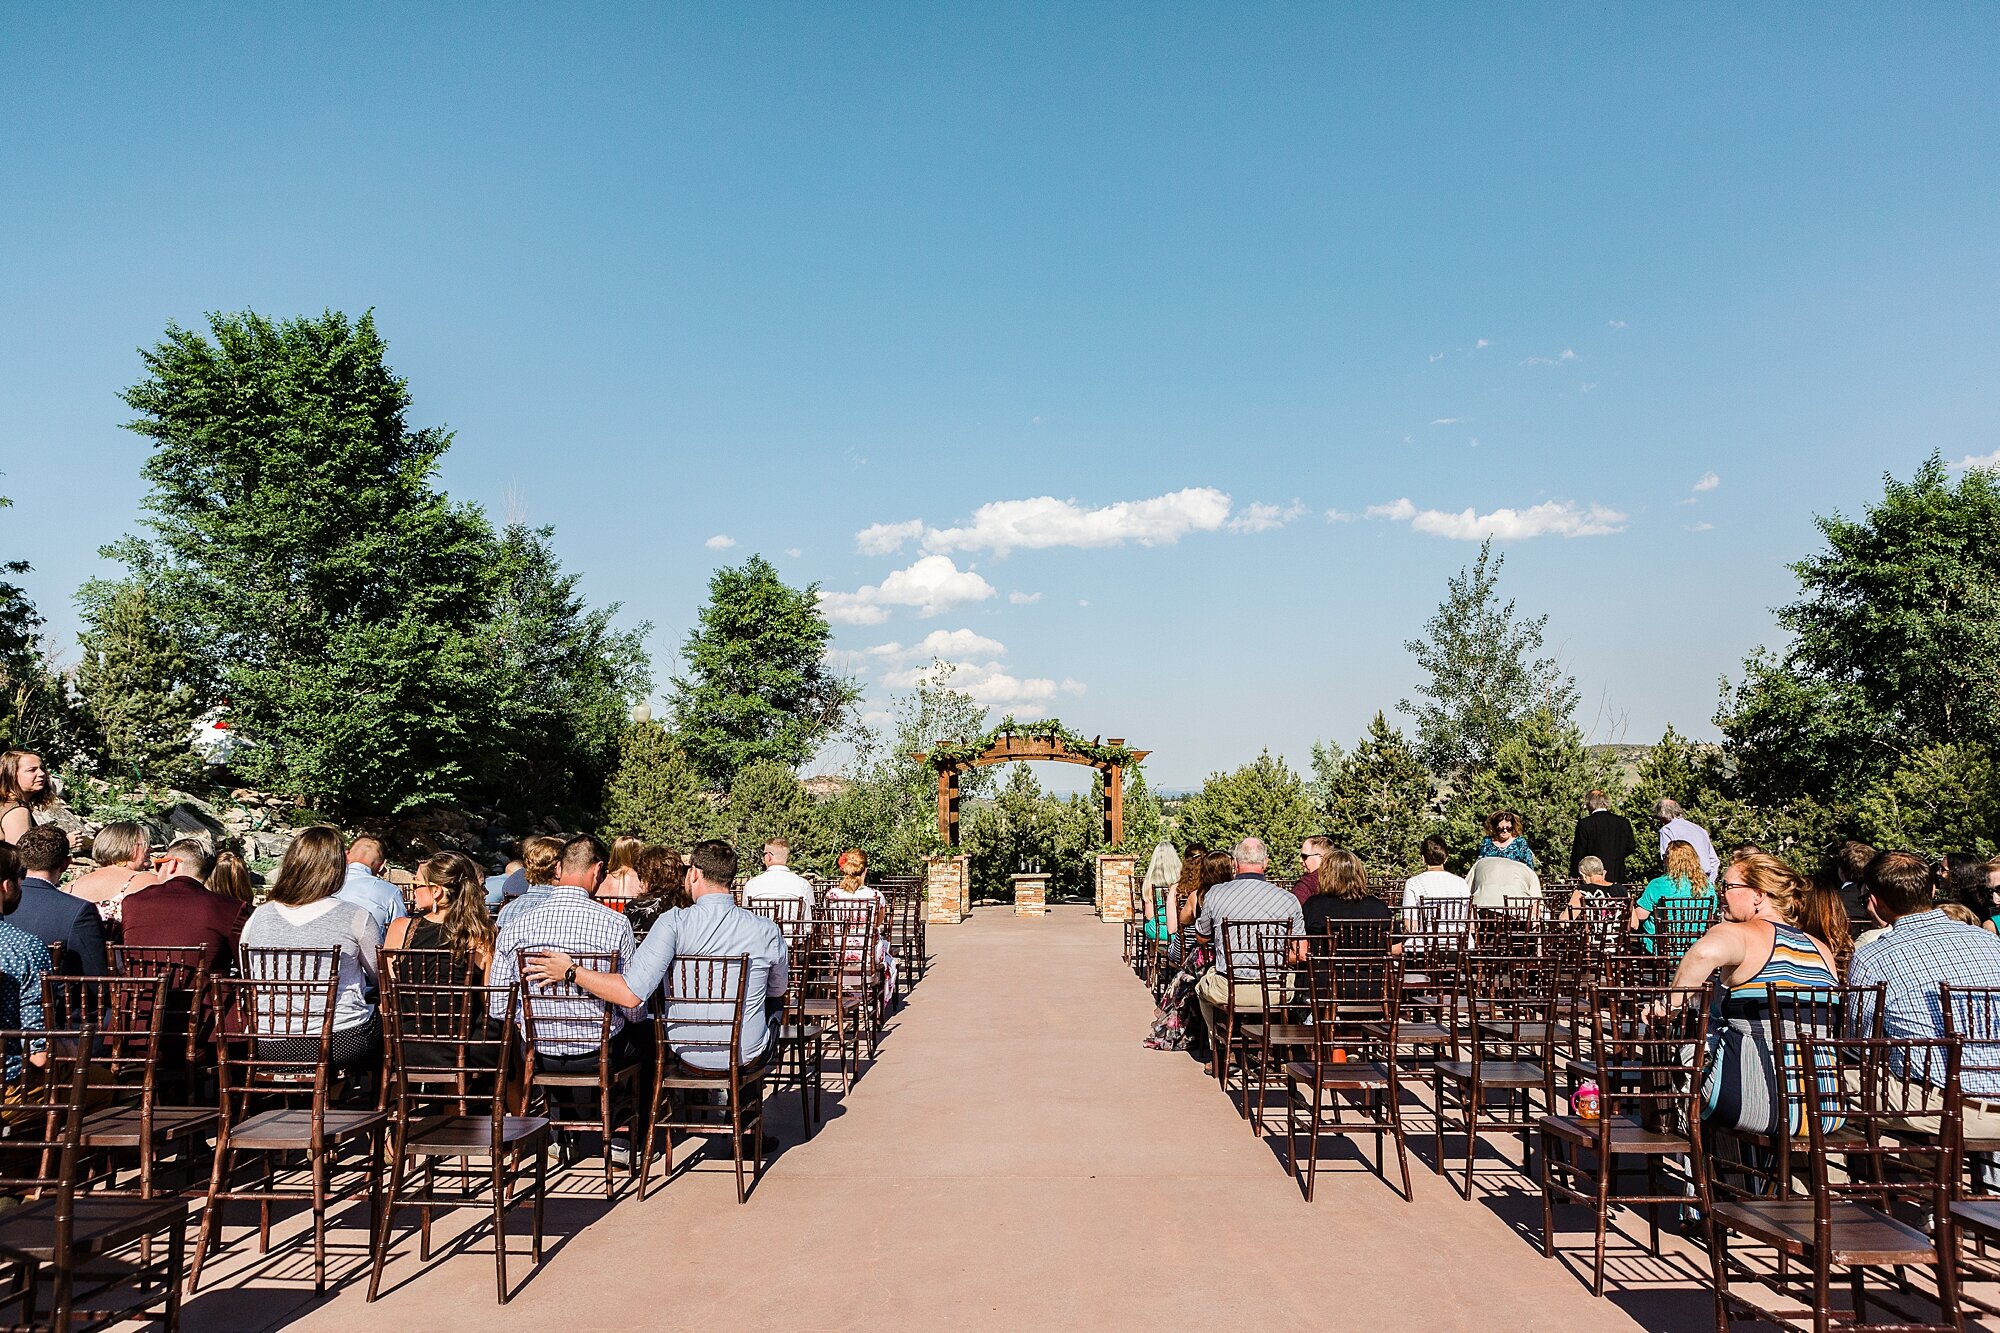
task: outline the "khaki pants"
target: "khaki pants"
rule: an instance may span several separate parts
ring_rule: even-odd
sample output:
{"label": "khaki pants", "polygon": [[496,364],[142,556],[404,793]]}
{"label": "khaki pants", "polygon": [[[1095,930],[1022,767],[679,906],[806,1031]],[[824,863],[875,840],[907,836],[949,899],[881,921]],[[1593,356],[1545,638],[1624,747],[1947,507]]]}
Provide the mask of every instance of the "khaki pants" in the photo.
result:
{"label": "khaki pants", "polygon": [[[1197,997],[1211,1036],[1211,1049],[1219,1053],[1222,1049],[1224,1024],[1232,997],[1235,1010],[1240,1013],[1261,1013],[1264,1008],[1264,988],[1256,981],[1237,981],[1232,985],[1217,968],[1212,968],[1200,978],[1196,988]],[[1290,1004],[1289,981],[1280,995],[1279,1004]]]}

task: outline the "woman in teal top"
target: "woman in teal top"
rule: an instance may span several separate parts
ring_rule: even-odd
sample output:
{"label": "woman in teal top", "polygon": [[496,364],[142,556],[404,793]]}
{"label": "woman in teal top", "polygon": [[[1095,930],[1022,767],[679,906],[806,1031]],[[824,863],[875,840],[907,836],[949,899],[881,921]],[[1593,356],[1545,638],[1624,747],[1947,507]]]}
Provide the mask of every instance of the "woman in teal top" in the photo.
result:
{"label": "woman in teal top", "polygon": [[1712,913],[1715,895],[1707,881],[1697,853],[1692,845],[1683,841],[1674,841],[1667,848],[1664,873],[1647,884],[1634,904],[1628,926],[1629,930],[1642,932],[1641,944],[1649,954],[1657,952],[1655,942],[1656,928],[1653,916],[1663,903],[1672,900],[1706,901]]}

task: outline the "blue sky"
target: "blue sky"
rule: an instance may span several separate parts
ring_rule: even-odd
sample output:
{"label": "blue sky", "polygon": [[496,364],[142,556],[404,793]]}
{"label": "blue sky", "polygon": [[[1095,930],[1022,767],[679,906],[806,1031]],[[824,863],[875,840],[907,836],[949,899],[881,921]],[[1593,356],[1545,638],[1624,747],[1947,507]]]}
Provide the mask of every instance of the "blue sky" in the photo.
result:
{"label": "blue sky", "polygon": [[1503,534],[1507,592],[1549,621],[1597,739],[1652,740],[1666,723],[1709,735],[1718,679],[1770,635],[1818,511],[1856,510],[1935,448],[1951,461],[1998,451],[2000,16],[1991,6],[1061,6],[8,6],[0,15],[0,491],[15,497],[0,555],[35,561],[28,585],[61,636],[75,628],[68,598],[135,518],[143,441],[118,427],[140,347],[212,310],[376,312],[423,423],[458,432],[442,478],[453,494],[550,524],[591,595],[656,623],[653,649],[666,667],[717,565],[757,551],[833,594],[842,653],[879,705],[933,633],[984,696],[1154,749],[1154,782],[1187,786],[1268,746],[1302,764],[1315,737],[1348,741],[1413,683],[1404,649],[1485,530]]}

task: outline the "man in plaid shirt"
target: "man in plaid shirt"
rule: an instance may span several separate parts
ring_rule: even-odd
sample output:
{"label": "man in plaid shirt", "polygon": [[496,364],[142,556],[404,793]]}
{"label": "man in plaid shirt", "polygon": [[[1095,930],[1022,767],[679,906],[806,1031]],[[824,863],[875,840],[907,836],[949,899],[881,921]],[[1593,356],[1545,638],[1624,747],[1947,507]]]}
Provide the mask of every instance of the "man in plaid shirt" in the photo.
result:
{"label": "man in plaid shirt", "polygon": [[[540,901],[510,919],[498,933],[488,986],[515,988],[519,980],[518,951],[608,955],[614,959],[611,970],[623,971],[635,948],[635,936],[624,916],[596,902],[592,895],[603,879],[607,850],[601,840],[583,833],[566,841],[554,882]],[[536,1066],[547,1072],[595,1071],[600,1053],[605,1004],[571,984],[553,984],[537,990]],[[642,1028],[631,1026],[647,1017],[644,1004],[630,1008],[611,1006],[611,1054],[616,1067],[634,1063],[642,1056]],[[496,995],[492,1002],[492,1017],[504,1018],[508,998]],[[518,1029],[525,1033],[517,990],[512,1000]],[[543,990],[555,993],[549,1004],[540,1003]]]}
{"label": "man in plaid shirt", "polygon": [[[2000,987],[2000,936],[1950,919],[1933,904],[1929,863],[1912,853],[1895,851],[1877,854],[1862,874],[1870,913],[1890,929],[1857,949],[1850,965],[1849,984],[1859,986],[1884,985],[1883,1026],[1886,1037],[1935,1040],[1946,1035],[1939,984],[1961,987]],[[2000,1097],[2000,1046],[1972,1042],[1964,1049],[1964,1092],[1974,1097]],[[1946,1070],[1936,1068],[1920,1071],[1929,1083],[1942,1085]]]}

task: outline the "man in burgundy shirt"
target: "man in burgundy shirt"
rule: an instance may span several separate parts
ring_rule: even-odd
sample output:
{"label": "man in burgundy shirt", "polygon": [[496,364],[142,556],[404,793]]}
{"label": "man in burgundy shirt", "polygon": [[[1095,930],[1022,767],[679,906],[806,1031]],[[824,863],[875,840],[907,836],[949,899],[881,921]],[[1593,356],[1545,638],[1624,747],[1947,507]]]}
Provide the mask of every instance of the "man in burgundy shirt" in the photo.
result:
{"label": "man in burgundy shirt", "polygon": [[1326,836],[1316,835],[1303,839],[1300,850],[1304,872],[1291,891],[1302,906],[1318,892],[1319,875],[1325,856],[1335,850],[1332,840]]}
{"label": "man in burgundy shirt", "polygon": [[239,938],[250,913],[250,905],[207,890],[204,880],[213,867],[213,856],[202,842],[187,838],[170,844],[156,863],[165,881],[127,895],[121,905],[123,944],[135,947],[202,947],[212,976],[232,973]]}

